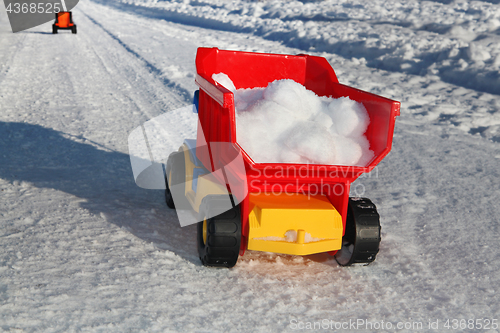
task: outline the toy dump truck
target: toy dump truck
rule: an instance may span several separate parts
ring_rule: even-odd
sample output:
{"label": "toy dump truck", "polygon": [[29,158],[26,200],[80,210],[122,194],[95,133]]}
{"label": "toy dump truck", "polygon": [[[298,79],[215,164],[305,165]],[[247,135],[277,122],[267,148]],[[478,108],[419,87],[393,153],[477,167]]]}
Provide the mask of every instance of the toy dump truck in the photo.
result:
{"label": "toy dump truck", "polygon": [[77,33],[77,28],[76,24],[74,24],[72,17],[72,12],[68,11],[61,11],[55,14],[55,21],[53,25],[52,26],[52,32],[53,34],[57,34],[59,29],[67,30],[71,30],[72,33],[75,34]]}
{"label": "toy dump truck", "polygon": [[[199,256],[205,266],[233,267],[246,249],[296,255],[306,255],[326,252],[334,256],[340,265],[367,264],[373,262],[379,250],[380,236],[380,221],[376,207],[368,198],[349,198],[351,183],[363,173],[370,171],[390,152],[395,121],[400,109],[399,102],[356,89],[339,83],[335,73],[326,59],[317,56],[269,54],[219,50],[215,48],[198,48],[196,60],[197,75],[195,81],[200,88],[195,94],[195,102],[199,120],[197,139],[185,140],[179,151],[171,154],[166,164],[166,200],[168,207],[189,208],[199,216],[197,241]],[[311,90],[319,96],[346,97],[363,104],[371,120],[364,134],[375,156],[364,166],[278,163],[256,163],[237,142],[234,94],[212,79],[212,75],[223,72],[229,76],[237,89],[263,87],[276,80],[291,79]],[[171,188],[182,183],[183,198],[174,202]],[[270,195],[271,189],[278,186],[287,190],[280,194]],[[236,156],[240,156],[244,167],[239,169],[233,165]],[[224,186],[215,186],[206,174],[212,175]],[[240,180],[239,186],[229,185],[230,180]],[[221,209],[221,202],[231,203]]]}

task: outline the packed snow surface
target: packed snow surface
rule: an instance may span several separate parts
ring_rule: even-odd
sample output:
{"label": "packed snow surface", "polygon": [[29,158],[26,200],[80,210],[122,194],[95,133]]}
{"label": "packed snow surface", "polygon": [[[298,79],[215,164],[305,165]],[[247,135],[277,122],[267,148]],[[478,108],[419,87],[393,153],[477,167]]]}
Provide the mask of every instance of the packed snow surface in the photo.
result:
{"label": "packed snow surface", "polygon": [[[500,206],[498,201],[500,184],[500,61],[500,1],[332,0],[273,1],[213,0],[81,0],[72,12],[79,33],[51,34],[51,22],[13,35],[2,4],[0,14],[0,332],[338,332],[498,332],[492,321],[500,322]],[[175,212],[166,207],[163,191],[140,189],[134,182],[127,145],[128,134],[147,121],[190,104],[196,89],[194,60],[198,46],[245,51],[323,56],[331,63],[341,83],[402,102],[390,154],[370,173],[359,178],[351,185],[351,196],[370,197],[381,215],[382,241],[376,261],[365,267],[341,267],[328,255],[293,256],[247,251],[232,269],[203,268],[197,255],[196,225],[181,228]],[[186,118],[172,124],[183,137],[193,138]],[[349,329],[334,328],[350,321],[361,324]],[[326,321],[329,329],[305,329]],[[383,323],[394,329],[374,329]],[[414,329],[396,329],[399,324]]]}
{"label": "packed snow surface", "polygon": [[212,75],[214,80],[234,93],[235,99],[237,141],[256,163],[288,163],[309,164],[354,165],[364,166],[372,159],[374,154],[369,148],[369,143],[364,134],[369,122],[369,116],[363,105],[346,97],[336,99],[331,97],[320,97],[300,84],[290,79],[276,80],[264,88],[236,89],[231,79],[224,72]]}

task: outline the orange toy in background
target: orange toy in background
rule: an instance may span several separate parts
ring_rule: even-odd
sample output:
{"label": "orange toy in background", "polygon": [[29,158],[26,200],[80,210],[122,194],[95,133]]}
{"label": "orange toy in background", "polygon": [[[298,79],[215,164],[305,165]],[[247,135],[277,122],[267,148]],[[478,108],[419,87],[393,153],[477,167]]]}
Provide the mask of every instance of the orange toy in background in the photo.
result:
{"label": "orange toy in background", "polygon": [[57,34],[59,29],[70,30],[74,34],[78,33],[77,32],[77,28],[76,24],[73,23],[72,16],[72,12],[66,12],[62,11],[55,14],[56,18],[55,22],[52,26],[52,32],[53,34]]}

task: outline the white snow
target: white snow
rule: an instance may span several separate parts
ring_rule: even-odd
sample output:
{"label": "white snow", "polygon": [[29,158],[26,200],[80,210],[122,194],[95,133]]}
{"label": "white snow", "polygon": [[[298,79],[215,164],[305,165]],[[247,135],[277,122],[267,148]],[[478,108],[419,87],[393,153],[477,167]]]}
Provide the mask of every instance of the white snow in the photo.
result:
{"label": "white snow", "polygon": [[[237,90],[233,82],[229,77],[227,74],[223,73],[212,74],[212,79],[217,83],[223,86],[235,94],[235,100],[238,96],[236,94]],[[261,89],[256,90],[257,91]]]}
{"label": "white snow", "polygon": [[235,101],[237,141],[256,163],[289,163],[343,165],[365,165],[375,156],[369,148],[369,143],[364,134],[369,123],[368,113],[362,104],[345,97],[336,99],[331,97],[320,97],[300,84],[290,79],[274,81],[264,88],[237,89],[231,79],[224,72],[211,75],[214,81],[233,92]]}
{"label": "white snow", "polygon": [[[0,4],[0,331],[13,332],[295,332],[308,323],[361,321],[375,323],[422,323],[423,329],[329,329],[347,332],[444,332],[446,320],[484,322],[500,319],[500,287],[499,238],[500,88],[500,10],[498,1],[391,1],[387,0],[261,1],[188,0],[176,1],[80,1],[73,11],[79,34],[63,33],[52,36],[50,23],[12,35],[3,6]],[[376,261],[367,267],[340,268],[329,255],[291,256],[248,251],[231,270],[201,267],[196,250],[196,226],[180,227],[174,212],[166,208],[162,191],[144,190],[135,185],[128,155],[127,138],[130,132],[148,120],[191,103],[195,85],[194,57],[198,46],[214,46],[225,49],[292,54],[306,53],[325,57],[335,70],[340,82],[402,102],[401,116],[397,119],[392,152],[374,170],[351,185],[352,195],[372,198],[381,216],[382,242]],[[490,324],[490,329],[468,328],[460,331],[499,332]],[[428,326],[438,321],[438,330]]]}

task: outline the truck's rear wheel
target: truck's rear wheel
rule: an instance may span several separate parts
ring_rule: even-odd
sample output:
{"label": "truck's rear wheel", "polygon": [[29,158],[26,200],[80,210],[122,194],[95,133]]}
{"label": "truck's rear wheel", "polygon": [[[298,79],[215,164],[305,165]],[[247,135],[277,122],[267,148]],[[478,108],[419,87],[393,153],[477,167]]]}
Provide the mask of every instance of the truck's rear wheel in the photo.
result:
{"label": "truck's rear wheel", "polygon": [[379,250],[380,239],[380,219],[375,205],[368,198],[350,198],[349,203],[346,224],[346,229],[345,234],[342,240],[342,247],[335,256],[337,262],[343,266],[348,266],[354,264],[362,264],[367,265],[374,261]]}
{"label": "truck's rear wheel", "polygon": [[219,211],[215,207],[222,202],[227,202],[227,196],[219,195],[211,195],[203,199],[200,208],[200,216],[203,220],[198,223],[197,238],[199,256],[203,265],[207,266],[232,267],[236,264],[239,254],[241,239],[241,213],[240,204],[214,217],[214,211]]}
{"label": "truck's rear wheel", "polygon": [[171,208],[185,209],[189,207],[186,197],[176,196],[176,200],[175,204],[170,188],[175,185],[185,184],[185,168],[184,151],[178,151],[170,154],[167,161],[166,170],[166,174],[165,183],[166,187],[165,194],[165,200],[168,207]]}

